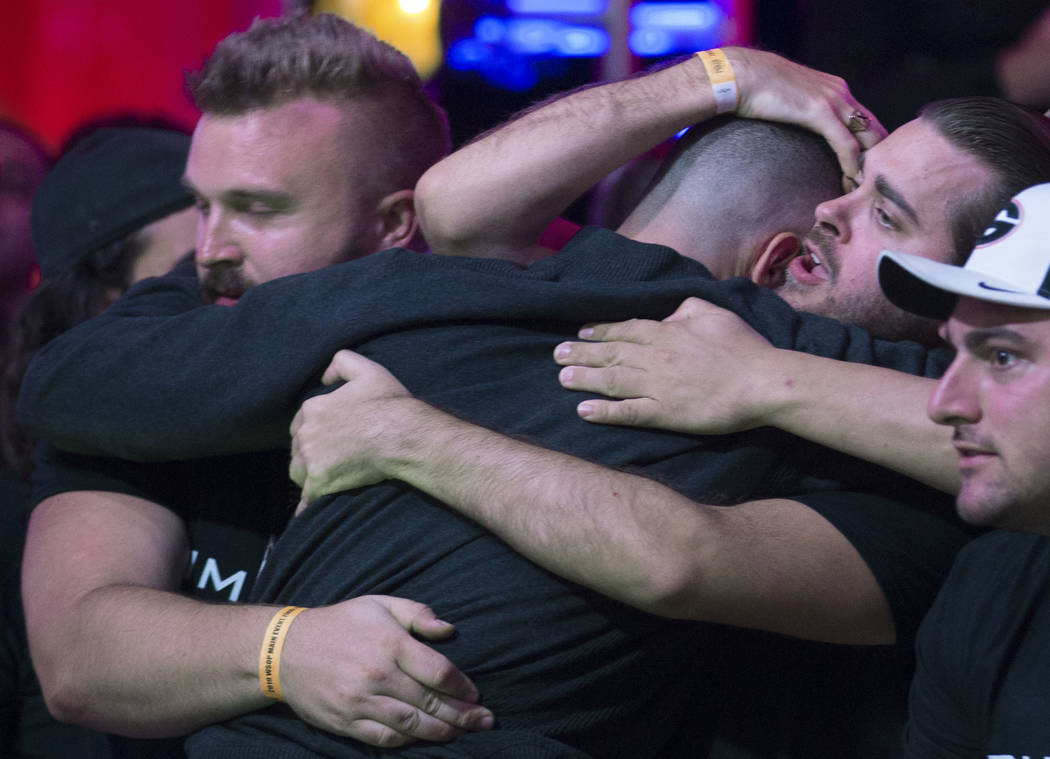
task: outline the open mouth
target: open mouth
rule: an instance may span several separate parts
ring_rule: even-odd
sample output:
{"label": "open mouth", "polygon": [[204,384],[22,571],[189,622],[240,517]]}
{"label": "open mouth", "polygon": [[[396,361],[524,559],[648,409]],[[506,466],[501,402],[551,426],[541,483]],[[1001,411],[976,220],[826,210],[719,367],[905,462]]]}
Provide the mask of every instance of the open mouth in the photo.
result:
{"label": "open mouth", "polygon": [[232,306],[237,304],[243,292],[236,290],[219,290],[205,285],[202,289],[202,296],[206,303],[215,305]]}
{"label": "open mouth", "polygon": [[793,278],[798,282],[803,284],[814,285],[825,283],[831,279],[831,274],[823,259],[822,254],[817,252],[811,242],[807,240],[803,245],[802,252],[789,263],[789,270]]}

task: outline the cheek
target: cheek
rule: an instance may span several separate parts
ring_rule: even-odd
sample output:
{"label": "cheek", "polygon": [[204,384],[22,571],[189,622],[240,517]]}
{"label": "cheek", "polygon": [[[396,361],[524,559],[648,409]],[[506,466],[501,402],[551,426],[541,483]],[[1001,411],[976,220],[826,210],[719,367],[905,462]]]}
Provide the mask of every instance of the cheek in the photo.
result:
{"label": "cheek", "polygon": [[873,303],[882,302],[884,298],[878,285],[874,263],[869,261],[862,251],[855,249],[840,259],[840,266],[837,280],[838,298],[848,297],[855,299],[866,308],[871,308]]}
{"label": "cheek", "polygon": [[1028,394],[1011,393],[1008,388],[995,387],[985,394],[982,425],[993,425],[997,444],[1003,451],[1009,468],[1017,473],[1026,472],[1029,477],[1046,478],[1050,483],[1050,398],[1043,394],[1034,397]]}
{"label": "cheek", "polygon": [[247,256],[251,272],[256,281],[270,280],[278,277],[320,269],[337,262],[345,245],[345,237],[341,230],[333,226],[306,223],[280,229],[259,230],[254,233]]}

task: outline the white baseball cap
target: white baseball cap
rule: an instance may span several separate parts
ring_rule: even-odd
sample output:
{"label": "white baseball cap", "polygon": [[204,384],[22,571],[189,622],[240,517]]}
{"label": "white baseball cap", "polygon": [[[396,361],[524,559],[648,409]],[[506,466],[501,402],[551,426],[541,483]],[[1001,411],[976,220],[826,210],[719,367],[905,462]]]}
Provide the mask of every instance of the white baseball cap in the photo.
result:
{"label": "white baseball cap", "polygon": [[960,295],[972,298],[1015,306],[1050,310],[1050,184],[1040,184],[1025,189],[1005,205],[982,235],[963,267],[938,262],[918,256],[883,250],[878,261],[878,275],[881,288],[892,303],[906,310],[920,315],[943,320],[948,318]]}

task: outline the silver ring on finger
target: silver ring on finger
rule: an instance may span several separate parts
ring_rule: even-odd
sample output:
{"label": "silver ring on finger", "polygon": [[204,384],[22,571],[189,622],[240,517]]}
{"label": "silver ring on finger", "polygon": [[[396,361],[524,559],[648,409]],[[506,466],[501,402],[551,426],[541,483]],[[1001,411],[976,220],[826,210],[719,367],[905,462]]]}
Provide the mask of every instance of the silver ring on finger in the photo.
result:
{"label": "silver ring on finger", "polygon": [[870,117],[858,108],[850,114],[845,123],[849,131],[854,134],[867,131],[870,123]]}

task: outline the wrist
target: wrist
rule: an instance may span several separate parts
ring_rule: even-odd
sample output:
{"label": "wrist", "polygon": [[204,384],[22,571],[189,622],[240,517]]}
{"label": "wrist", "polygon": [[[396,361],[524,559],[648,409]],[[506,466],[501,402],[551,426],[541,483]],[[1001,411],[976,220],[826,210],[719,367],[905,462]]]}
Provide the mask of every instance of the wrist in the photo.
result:
{"label": "wrist", "polygon": [[738,87],[734,70],[726,52],[719,48],[714,48],[697,52],[694,56],[699,59],[704,66],[714,99],[716,115],[735,112],[739,102]]}
{"label": "wrist", "polygon": [[285,701],[281,680],[281,662],[284,646],[291,626],[296,617],[304,611],[306,607],[287,606],[277,610],[271,617],[264,635],[260,649],[258,663],[258,681],[262,694],[270,700]]}
{"label": "wrist", "polygon": [[388,479],[400,479],[410,483],[409,474],[424,465],[445,442],[442,436],[444,428],[440,420],[452,418],[410,394],[388,398],[374,410],[382,431],[371,438],[372,449],[369,458],[372,466]]}
{"label": "wrist", "polygon": [[806,371],[811,357],[807,354],[787,349],[773,348],[765,369],[761,374],[761,384],[753,411],[756,426],[771,426],[791,432],[796,431],[798,417],[809,412],[807,401],[812,388],[817,386],[807,376]]}

